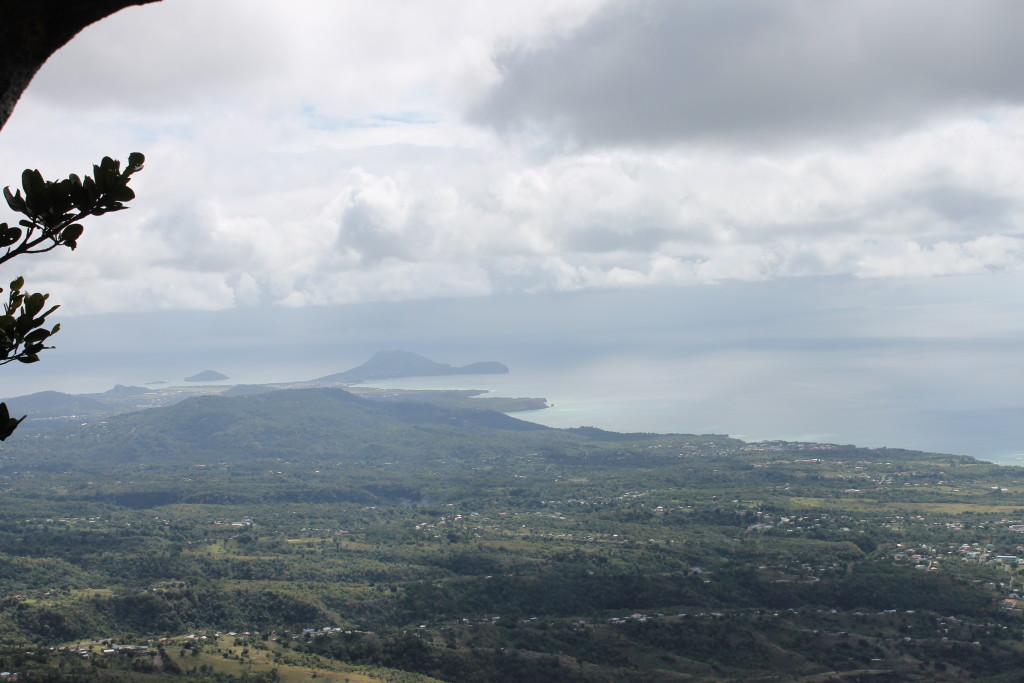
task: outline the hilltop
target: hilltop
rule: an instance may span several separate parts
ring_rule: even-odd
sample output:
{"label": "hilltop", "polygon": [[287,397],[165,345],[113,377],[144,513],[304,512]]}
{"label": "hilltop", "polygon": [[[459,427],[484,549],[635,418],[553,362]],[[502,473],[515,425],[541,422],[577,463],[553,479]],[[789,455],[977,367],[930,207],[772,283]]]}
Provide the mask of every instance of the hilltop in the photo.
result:
{"label": "hilltop", "polygon": [[493,361],[477,362],[461,367],[435,362],[417,354],[405,351],[381,351],[361,365],[346,371],[319,378],[318,382],[350,382],[411,377],[481,374],[509,374],[509,368],[501,363]]}
{"label": "hilltop", "polygon": [[185,378],[185,382],[210,382],[227,380],[229,377],[223,373],[213,370],[205,370]]}

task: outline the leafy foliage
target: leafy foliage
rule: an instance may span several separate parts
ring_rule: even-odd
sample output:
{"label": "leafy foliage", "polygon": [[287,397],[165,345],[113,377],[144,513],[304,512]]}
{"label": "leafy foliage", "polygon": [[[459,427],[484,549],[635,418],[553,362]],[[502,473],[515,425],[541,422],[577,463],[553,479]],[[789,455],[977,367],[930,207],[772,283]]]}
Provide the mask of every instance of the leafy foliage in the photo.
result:
{"label": "leafy foliage", "polygon": [[106,156],[93,169],[93,175],[82,178],[75,174],[59,181],[46,181],[38,170],[26,169],[22,176],[22,189],[12,193],[10,187],[5,187],[4,194],[10,209],[26,216],[15,226],[0,222],[0,246],[7,249],[0,257],[0,264],[22,254],[47,252],[61,245],[74,250],[85,228],[78,221],[88,217],[125,209],[124,203],[135,199],[135,193],[128,185],[132,175],[141,170],[145,160],[143,154],[135,152],[129,155],[128,163],[122,172],[120,162]]}
{"label": "leafy foliage", "polygon": [[46,318],[59,307],[54,305],[43,311],[50,295],[39,293],[23,293],[24,278],[20,277],[10,283],[9,299],[4,308],[4,315],[0,317],[0,365],[15,361],[26,363],[33,363],[39,360],[38,353],[47,348],[45,342],[49,336],[59,331],[59,323],[48,330],[42,327],[46,322]]}
{"label": "leafy foliage", "polygon": [[[8,205],[12,210],[25,216],[16,225],[0,222],[0,265],[20,255],[45,253],[61,246],[74,250],[84,231],[82,219],[125,209],[125,203],[135,198],[135,193],[128,185],[132,176],[143,168],[145,159],[141,153],[132,153],[123,172],[119,161],[106,156],[93,169],[93,175],[82,178],[74,174],[60,181],[46,181],[38,170],[26,169],[22,175],[22,188],[13,192],[6,186],[3,192]],[[59,306],[46,306],[50,294],[25,292],[25,278],[19,277],[11,282],[4,313],[0,318],[0,365],[16,361],[23,363],[37,363],[40,351],[53,347],[45,346],[49,337],[60,330],[59,323],[46,330],[47,319]],[[11,418],[6,404],[0,403],[0,441],[10,436],[24,417],[17,419]]]}

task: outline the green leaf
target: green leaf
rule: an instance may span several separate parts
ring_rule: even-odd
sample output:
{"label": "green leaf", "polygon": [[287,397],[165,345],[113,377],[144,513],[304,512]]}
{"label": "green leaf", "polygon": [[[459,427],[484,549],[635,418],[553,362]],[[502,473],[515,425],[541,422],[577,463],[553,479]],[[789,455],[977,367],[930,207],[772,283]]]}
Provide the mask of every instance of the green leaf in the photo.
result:
{"label": "green leaf", "polygon": [[114,200],[118,202],[124,202],[129,201],[135,198],[135,193],[131,188],[124,186],[115,189],[111,191],[109,196]]}
{"label": "green leaf", "polygon": [[51,210],[51,204],[50,199],[46,190],[46,183],[43,179],[43,176],[37,171],[27,168],[22,175],[22,182],[25,187],[25,204],[28,209],[26,215],[33,217],[46,213]]}
{"label": "green leaf", "polygon": [[24,214],[28,212],[25,202],[20,190],[13,194],[11,192],[10,187],[4,187],[4,195],[10,208],[16,212]]}
{"label": "green leaf", "polygon": [[42,309],[45,304],[48,295],[40,293],[31,293],[26,299],[23,305],[24,307],[24,315],[31,317],[35,317]]}
{"label": "green leaf", "polygon": [[24,285],[25,281],[23,276],[19,276],[9,284],[12,291],[16,291],[21,290]]}
{"label": "green leaf", "polygon": [[60,234],[60,241],[65,244],[69,244],[73,249],[73,244],[84,233],[84,226],[78,223],[67,226]]}
{"label": "green leaf", "polygon": [[70,209],[72,205],[71,196],[71,182],[66,179],[56,183],[49,183],[48,186],[50,203],[52,212],[56,214],[63,214]]}
{"label": "green leaf", "polygon": [[125,175],[129,175],[143,169],[145,158],[142,153],[134,152],[129,154],[128,163],[128,167],[126,168]]}
{"label": "green leaf", "polygon": [[25,343],[30,344],[42,343],[46,338],[50,336],[50,331],[43,329],[36,329],[25,336]]}
{"label": "green leaf", "polygon": [[100,165],[102,170],[106,173],[112,175],[120,175],[120,163],[108,156],[105,156],[102,160]]}
{"label": "green leaf", "polygon": [[68,181],[68,187],[70,200],[79,212],[88,212],[90,205],[90,198],[88,192],[81,179],[76,174],[70,174]]}
{"label": "green leaf", "polygon": [[41,174],[38,170],[28,169],[24,169],[22,176],[22,186],[26,194],[26,199],[33,194],[42,191],[45,187],[45,182]]}
{"label": "green leaf", "polygon": [[20,228],[8,226],[5,222],[0,225],[0,247],[7,247],[17,242],[22,236],[23,232]]}
{"label": "green leaf", "polygon": [[48,196],[46,184],[39,170],[25,169],[22,176],[23,188],[25,192],[25,202],[27,209],[26,214],[30,216],[37,216],[48,212],[52,206]]}

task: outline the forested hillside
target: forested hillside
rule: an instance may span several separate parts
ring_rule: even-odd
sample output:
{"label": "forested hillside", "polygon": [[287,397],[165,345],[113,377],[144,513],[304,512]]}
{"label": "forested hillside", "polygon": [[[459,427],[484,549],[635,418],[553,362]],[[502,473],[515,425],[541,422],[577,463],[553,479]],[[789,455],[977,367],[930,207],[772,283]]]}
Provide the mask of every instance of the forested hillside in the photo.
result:
{"label": "forested hillside", "polygon": [[304,680],[303,676],[462,681],[843,680],[1013,680],[1022,664],[1017,557],[1024,554],[1024,471],[953,456],[808,443],[747,443],[721,436],[616,434],[594,429],[555,430],[487,411],[366,400],[336,389],[308,389],[232,397],[208,397],[7,442],[0,450],[0,632],[3,670],[100,679]]}

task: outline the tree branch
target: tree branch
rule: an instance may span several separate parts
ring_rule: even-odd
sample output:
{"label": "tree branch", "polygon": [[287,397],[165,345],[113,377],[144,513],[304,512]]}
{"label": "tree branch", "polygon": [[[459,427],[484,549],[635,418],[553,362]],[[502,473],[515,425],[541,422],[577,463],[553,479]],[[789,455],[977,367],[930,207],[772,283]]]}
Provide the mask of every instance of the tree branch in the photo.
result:
{"label": "tree branch", "polygon": [[70,2],[66,0],[0,0],[0,43],[3,47],[3,54],[0,58],[0,130],[5,125],[21,95],[39,69],[49,57],[87,26],[124,8],[153,3],[161,0],[77,0]]}

